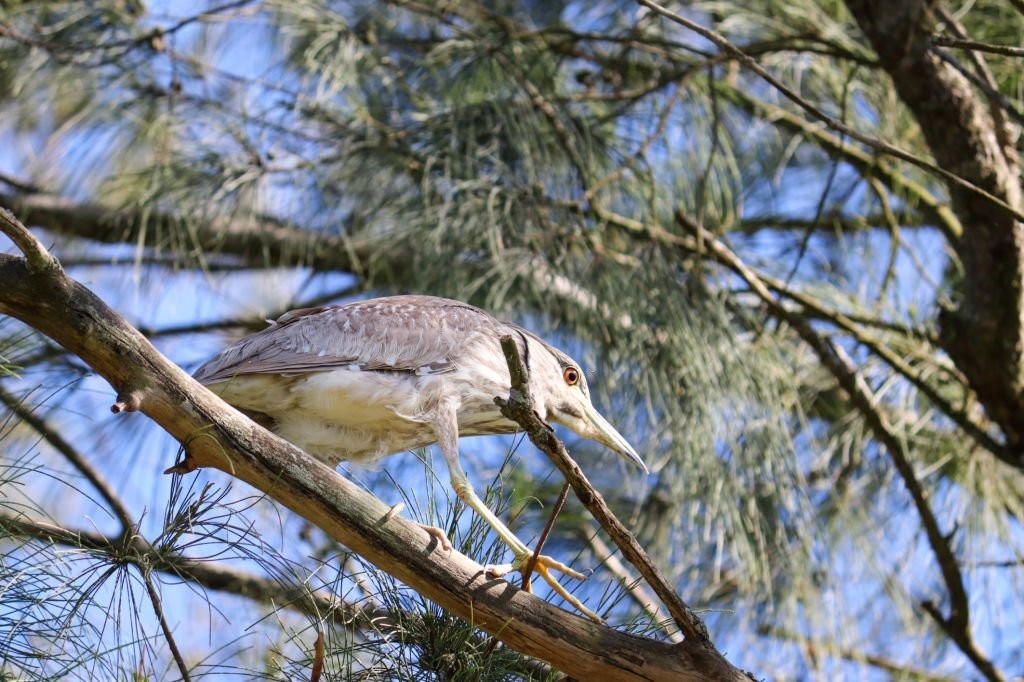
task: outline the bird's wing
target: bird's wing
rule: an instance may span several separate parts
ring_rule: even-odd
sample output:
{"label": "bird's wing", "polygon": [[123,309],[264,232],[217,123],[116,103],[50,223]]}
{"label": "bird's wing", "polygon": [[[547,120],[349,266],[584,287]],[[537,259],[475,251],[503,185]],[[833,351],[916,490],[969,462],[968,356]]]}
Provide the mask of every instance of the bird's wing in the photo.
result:
{"label": "bird's wing", "polygon": [[397,296],[342,305],[294,310],[273,321],[268,328],[242,339],[199,368],[194,375],[197,380],[208,384],[226,380],[241,374],[305,373],[347,367],[369,370],[432,374],[451,371],[459,348],[470,342],[490,324],[499,324],[485,312],[461,302],[425,296]]}

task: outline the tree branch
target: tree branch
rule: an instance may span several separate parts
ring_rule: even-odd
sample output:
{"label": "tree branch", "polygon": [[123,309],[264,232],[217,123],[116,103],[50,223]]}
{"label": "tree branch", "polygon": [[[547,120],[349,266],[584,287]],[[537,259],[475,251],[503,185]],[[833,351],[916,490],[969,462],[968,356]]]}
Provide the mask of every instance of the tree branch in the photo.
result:
{"label": "tree branch", "polygon": [[834,657],[876,668],[890,674],[896,679],[909,679],[921,682],[954,682],[956,678],[950,676],[935,674],[923,669],[901,663],[882,656],[866,653],[831,642],[816,639],[777,628],[763,627],[758,630],[763,634],[787,641],[801,644],[808,650],[808,657],[813,659],[822,656]]}
{"label": "tree branch", "polygon": [[740,277],[771,311],[774,316],[792,326],[796,332],[814,351],[848,396],[880,443],[884,445],[914,504],[945,585],[949,600],[949,616],[936,612],[948,634],[982,674],[992,682],[1001,682],[1006,679],[974,642],[970,626],[970,606],[961,570],[950,543],[951,536],[944,534],[928,501],[928,496],[916,475],[909,454],[902,439],[894,432],[883,413],[875,408],[876,397],[842,349],[817,333],[806,319],[790,311],[772,295],[767,285],[753,272],[724,244],[711,233],[704,230],[703,244],[716,259]]}
{"label": "tree branch", "polygon": [[964,232],[959,219],[949,206],[940,201],[922,185],[904,176],[891,164],[827,131],[820,126],[793,112],[757,99],[742,89],[720,82],[718,86],[721,95],[750,114],[771,122],[773,126],[804,136],[829,154],[841,159],[853,166],[863,177],[876,177],[895,194],[906,196],[908,204],[922,215],[928,223],[936,225],[952,243],[959,240]]}
{"label": "tree branch", "polygon": [[22,402],[2,388],[0,388],[0,402],[16,416],[34,430],[84,476],[109,505],[110,510],[120,523],[123,537],[128,538],[136,532],[136,522],[105,477],[62,436],[28,408]]}
{"label": "tree branch", "polygon": [[329,613],[335,624],[386,633],[393,631],[398,627],[390,613],[385,609],[369,604],[360,604],[341,600],[323,591],[312,591],[300,585],[288,586],[274,580],[220,564],[194,560],[183,556],[153,550],[139,553],[136,548],[125,548],[123,541],[92,531],[67,528],[41,521],[31,520],[0,509],[0,528],[13,535],[44,540],[68,547],[101,553],[112,561],[126,561],[143,569],[148,569],[195,584],[206,589],[238,595],[269,606],[292,608],[319,617]]}
{"label": "tree branch", "polygon": [[318,270],[357,271],[359,263],[375,252],[373,239],[356,239],[299,228],[266,218],[244,217],[228,219],[214,217],[199,221],[187,216],[158,211],[117,210],[97,204],[82,203],[50,194],[0,194],[0,204],[23,216],[25,222],[55,232],[106,243],[140,243],[140,239],[146,238],[145,246],[162,246],[153,242],[155,235],[176,234],[187,224],[194,228],[188,231],[189,246],[202,252],[227,253],[238,257],[244,263],[260,266],[271,265],[305,265]]}
{"label": "tree branch", "polygon": [[937,165],[926,159],[867,134],[863,133],[832,117],[777,79],[754,59],[720,34],[697,23],[650,0],[638,0],[638,2],[658,14],[694,32],[713,43],[720,49],[735,56],[737,60],[810,115],[830,128],[839,132],[880,152],[909,163],[942,178],[962,191],[974,194],[976,198],[986,199],[996,207],[1006,211],[1024,221],[1024,216],[1017,205],[1006,201],[1006,197],[988,190],[987,183],[977,184],[970,177],[951,171],[945,165]]}
{"label": "tree branch", "polygon": [[[119,409],[142,411],[183,444],[188,455],[181,468],[215,467],[243,480],[322,528],[326,533],[431,600],[525,654],[539,658],[576,677],[610,679],[741,680],[745,678],[714,651],[700,646],[679,646],[626,634],[568,613],[500,579],[488,579],[480,565],[456,552],[440,552],[436,540],[416,525],[394,514],[387,505],[292,445],[266,431],[218,398],[155,350],[142,335],[90,291],[57,269],[33,273],[24,259],[0,253],[0,312],[17,318],[49,336],[85,361],[115,388]],[[17,222],[5,225],[5,231],[22,240],[28,231]]]}
{"label": "tree branch", "polygon": [[725,665],[721,672],[730,674],[726,679],[744,680],[749,677],[729,665],[714,646],[704,625],[668,583],[629,530],[618,520],[608,507],[603,497],[588,480],[551,429],[535,412],[528,388],[528,371],[511,336],[501,338],[501,343],[513,382],[509,399],[495,398],[503,415],[521,425],[532,442],[550,458],[572,487],[576,495],[607,532],[626,557],[640,572],[666,606],[685,638],[677,647],[700,651],[721,661]]}
{"label": "tree branch", "polygon": [[965,228],[964,237],[951,242],[963,263],[963,281],[957,292],[959,307],[940,316],[943,347],[968,379],[993,421],[1000,425],[1020,464],[1024,468],[1024,313],[1024,222],[1021,217],[1022,191],[1015,149],[1007,153],[1000,141],[1006,139],[1005,131],[992,116],[987,103],[956,68],[942,61],[930,46],[936,20],[931,3],[921,0],[846,0],[846,5],[873,46],[901,99],[914,115],[932,154],[940,165],[999,200],[993,203],[945,175],[953,205]]}

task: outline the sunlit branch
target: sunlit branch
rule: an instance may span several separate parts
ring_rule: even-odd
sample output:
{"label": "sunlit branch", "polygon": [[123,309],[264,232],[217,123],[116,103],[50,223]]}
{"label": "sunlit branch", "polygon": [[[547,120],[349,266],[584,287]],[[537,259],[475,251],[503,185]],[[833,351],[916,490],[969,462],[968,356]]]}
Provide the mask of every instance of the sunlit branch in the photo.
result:
{"label": "sunlit branch", "polygon": [[818,638],[810,638],[778,628],[761,627],[761,633],[786,641],[796,643],[808,650],[808,658],[817,659],[823,656],[833,657],[876,668],[900,679],[911,679],[923,682],[955,682],[956,678],[949,676],[935,674],[908,664],[903,664],[886,657],[867,653],[831,642],[824,641]]}
{"label": "sunlit branch", "polygon": [[828,369],[856,407],[875,436],[885,447],[913,502],[946,587],[950,603],[948,616],[935,610],[935,615],[960,649],[990,682],[1000,682],[1006,678],[977,645],[971,632],[969,602],[961,570],[950,543],[951,536],[943,532],[929,503],[927,494],[917,477],[908,452],[902,439],[898,437],[885,416],[875,408],[876,398],[845,352],[822,336],[801,316],[790,311],[773,296],[766,283],[752,271],[712,233],[704,231],[704,244],[715,258],[743,280],[775,316],[789,324],[815,352],[824,366]]}
{"label": "sunlit branch", "polygon": [[713,649],[706,627],[690,609],[654,564],[634,536],[611,511],[600,492],[595,489],[572,458],[568,454],[560,440],[555,437],[552,429],[537,416],[528,389],[528,371],[512,338],[507,336],[501,341],[512,379],[512,392],[509,399],[496,398],[495,402],[501,407],[502,413],[522,426],[532,442],[548,456],[570,484],[577,497],[607,532],[626,558],[642,575],[666,607],[687,641],[694,645]]}
{"label": "sunlit branch", "polygon": [[320,618],[327,614],[335,624],[383,633],[394,631],[399,627],[391,612],[372,603],[364,604],[341,600],[327,592],[311,590],[299,584],[289,586],[275,580],[221,564],[195,560],[172,553],[155,551],[139,552],[134,547],[126,547],[120,539],[106,536],[91,530],[68,528],[41,521],[34,521],[0,509],[0,527],[9,534],[53,542],[72,549],[99,552],[112,562],[128,562],[143,570],[152,570],[173,578],[187,581],[206,589],[233,594],[269,606],[290,608]]}
{"label": "sunlit branch", "polygon": [[[232,409],[156,351],[142,335],[90,291],[55,267],[33,272],[24,258],[0,253],[0,311],[22,320],[59,342],[91,365],[116,391],[115,411],[139,410],[152,418],[185,446],[187,457],[170,470],[181,473],[212,466],[243,480],[321,527],[329,535],[427,597],[524,654],[542,659],[575,676],[615,676],[630,680],[669,675],[688,680],[743,680],[747,677],[701,639],[688,639],[679,645],[632,636],[570,614],[501,580],[487,579],[482,566],[454,551],[438,551],[435,538],[356,485]],[[30,232],[11,216],[1,227],[19,243],[30,241]]]}
{"label": "sunlit branch", "polygon": [[1024,220],[1024,214],[999,197],[960,176],[924,158],[870,135],[860,132],[826,113],[819,107],[810,102],[773,76],[755,60],[720,34],[697,23],[650,0],[636,0],[642,5],[706,38],[723,50],[732,54],[745,66],[763,79],[787,98],[809,114],[829,127],[878,151],[916,166],[984,198],[1015,216],[1019,220]]}

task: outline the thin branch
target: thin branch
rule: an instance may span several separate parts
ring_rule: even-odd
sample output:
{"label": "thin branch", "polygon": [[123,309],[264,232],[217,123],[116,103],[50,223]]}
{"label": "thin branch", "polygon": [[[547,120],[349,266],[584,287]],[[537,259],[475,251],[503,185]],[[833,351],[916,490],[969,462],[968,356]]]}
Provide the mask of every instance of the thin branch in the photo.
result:
{"label": "thin branch", "polygon": [[195,560],[173,553],[151,551],[139,552],[137,548],[126,548],[120,540],[90,530],[71,529],[41,521],[34,521],[0,509],[0,526],[5,532],[24,537],[36,538],[68,547],[99,552],[113,562],[129,562],[142,570],[149,569],[180,580],[184,580],[206,589],[237,595],[269,606],[290,608],[320,618],[326,612],[337,625],[365,629],[385,634],[397,631],[398,623],[389,611],[376,605],[344,601],[325,591],[312,591],[301,585],[290,586],[271,579],[224,565]]}
{"label": "thin branch", "polygon": [[1024,57],[1024,47],[1011,46],[977,41],[940,35],[931,37],[931,43],[940,46],[975,51],[985,52],[995,54],[1014,57]]}
{"label": "thin branch", "polygon": [[34,430],[88,480],[91,485],[104,499],[122,526],[122,534],[126,539],[136,532],[136,521],[115,492],[113,488],[101,473],[58,432],[39,417],[20,400],[0,387],[0,402],[23,422]]}
{"label": "thin branch", "polygon": [[803,98],[795,91],[778,80],[755,60],[720,34],[697,23],[650,0],[637,0],[640,4],[665,17],[697,33],[723,50],[733,55],[745,66],[763,79],[787,98],[809,114],[829,127],[889,156],[900,159],[929,172],[982,197],[1011,214],[1019,220],[1024,220],[1024,214],[999,197],[971,182],[927,160],[873,136],[862,133],[831,116]]}
{"label": "thin branch", "polygon": [[[955,69],[978,89],[982,91],[989,103],[989,110],[996,128],[1000,133],[1000,145],[1005,148],[1016,142],[1007,138],[1006,131],[1009,123],[1006,119],[1007,113],[1018,125],[1024,122],[1024,114],[1004,95],[999,90],[992,74],[985,68],[980,75],[968,69],[946,50],[939,48],[933,48],[934,53],[943,61]],[[981,61],[979,56],[975,53],[970,53],[975,57],[975,61]]]}
{"label": "thin branch", "polygon": [[783,306],[771,293],[767,284],[743,263],[739,257],[713,234],[705,230],[703,236],[704,244],[715,258],[741,278],[775,316],[789,324],[812,349],[850,398],[875,436],[885,447],[913,502],[946,587],[950,602],[948,617],[936,612],[953,640],[984,676],[992,682],[1002,682],[1006,678],[977,646],[970,631],[969,602],[960,567],[950,544],[950,537],[941,531],[937,518],[927,500],[928,496],[916,475],[909,454],[903,442],[892,429],[886,416],[875,408],[876,397],[843,350],[817,333],[806,319]]}
{"label": "thin branch", "polygon": [[722,224],[722,231],[734,231],[746,234],[754,234],[762,230],[793,231],[814,230],[827,233],[851,233],[874,229],[890,230],[890,217],[902,228],[913,228],[934,227],[933,223],[924,219],[920,212],[909,209],[861,215],[850,215],[833,212],[826,212],[816,221],[800,217],[777,215],[761,215],[745,216],[737,222]]}
{"label": "thin branch", "polygon": [[189,668],[185,662],[178,647],[172,631],[165,617],[160,597],[148,570],[142,569],[140,573],[146,588],[154,612],[157,617],[165,639],[184,682],[191,682]]}
{"label": "thin branch", "polygon": [[523,362],[513,338],[507,335],[500,340],[511,375],[514,379],[509,399],[495,398],[503,415],[521,425],[532,442],[548,456],[571,484],[576,495],[607,532],[626,557],[642,574],[668,609],[687,641],[713,648],[706,628],[668,583],[629,530],[615,517],[602,496],[585,476],[548,425],[536,414],[528,390],[528,371]]}
{"label": "thin branch", "polygon": [[895,676],[899,679],[919,680],[921,682],[954,682],[957,678],[944,675],[938,675],[910,665],[902,664],[889,658],[859,651],[830,642],[814,639],[795,633],[776,628],[762,627],[759,633],[787,641],[805,644],[807,648],[814,652],[813,656],[820,654],[837,658],[873,667]]}
{"label": "thin branch", "polygon": [[826,131],[822,127],[791,111],[768,103],[751,96],[749,92],[720,81],[717,86],[722,95],[751,114],[770,122],[774,126],[794,132],[806,137],[831,155],[837,155],[856,169],[863,177],[877,177],[897,195],[905,195],[908,199],[907,203],[922,214],[924,218],[939,227],[954,245],[963,235],[963,229],[959,219],[950,207],[939,200],[922,185],[904,176],[890,164],[863,149],[845,142],[841,138]]}
{"label": "thin branch", "polygon": [[534,551],[529,560],[521,569],[523,589],[529,591],[531,578],[535,568],[537,561],[541,554],[543,546],[546,542],[553,528],[553,526],[567,499],[569,489],[570,485],[566,482],[563,486],[546,523],[537,541]]}

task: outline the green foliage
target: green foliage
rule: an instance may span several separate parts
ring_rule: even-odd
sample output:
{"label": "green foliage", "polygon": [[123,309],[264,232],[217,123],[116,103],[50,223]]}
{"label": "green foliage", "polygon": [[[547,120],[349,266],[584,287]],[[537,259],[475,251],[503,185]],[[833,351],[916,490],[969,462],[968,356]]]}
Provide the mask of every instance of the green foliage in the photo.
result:
{"label": "green foliage", "polygon": [[[201,303],[247,295],[237,272],[309,265],[329,271],[341,256],[276,246],[281,234],[330,238],[366,292],[420,291],[463,298],[547,332],[587,362],[598,402],[653,466],[648,486],[630,481],[581,443],[572,447],[653,556],[730,644],[759,675],[858,679],[851,652],[893,659],[913,667],[967,675],[956,646],[920,610],[921,601],[944,599],[934,559],[918,541],[921,521],[865,415],[780,309],[789,310],[846,355],[908,453],[965,570],[991,558],[1021,556],[1021,476],[994,458],[985,439],[999,434],[937,341],[937,315],[960,285],[960,266],[932,205],[947,203],[944,184],[912,164],[895,161],[826,127],[710,43],[632,3],[393,3],[301,1],[227,4],[203,16],[173,2],[166,10],[111,1],[6,3],[0,11],[0,85],[4,135],[38,145],[35,153],[15,152],[16,173],[50,192],[125,213],[90,238],[127,245],[134,268],[111,264],[88,271],[142,310],[165,293],[137,286],[145,275],[208,287]],[[929,160],[931,153],[842,2],[712,1],[673,7],[730,39],[821,112]],[[502,679],[533,676],[538,668],[366,565],[327,586],[345,593],[359,575],[396,622],[386,634],[329,627],[329,672],[344,679]],[[56,390],[83,373],[55,352],[31,352],[39,338],[7,323],[0,327],[0,373],[29,372],[17,391]],[[1020,626],[1019,608],[1000,613],[1022,586],[1018,570],[967,570],[972,595],[991,587],[998,600],[977,607],[992,657],[1013,667],[1000,632]],[[267,676],[302,674],[321,620],[282,625],[259,661],[245,664]],[[1020,17],[1009,4],[951,6],[972,38],[1007,45],[1021,44]],[[559,487],[533,465],[506,470],[525,527],[541,527],[545,506]],[[65,605],[91,590],[62,574],[68,560],[33,541],[11,547],[15,573],[42,563]],[[223,542],[274,579],[281,565],[315,572],[319,567],[281,547],[269,556],[247,522]],[[654,630],[642,610],[613,589],[618,580],[599,569],[586,593],[623,623]],[[306,302],[319,271],[281,295],[219,307],[224,319]],[[984,55],[1011,113],[1022,110],[1020,58]],[[766,284],[776,308],[710,251],[707,236],[720,237]],[[570,505],[555,537],[560,549],[588,556],[576,528],[587,520]],[[76,241],[76,212],[68,211],[57,251],[113,258],[90,241]],[[475,560],[498,556],[484,529],[471,523],[461,538]],[[143,650],[152,634],[132,624],[118,646]],[[105,579],[139,587],[134,569],[121,568]],[[10,596],[16,611],[43,608],[25,593]],[[158,670],[140,654],[127,668]],[[171,543],[160,551],[192,552],[194,545]],[[166,527],[197,532],[182,518]],[[428,476],[428,498],[443,492]],[[444,526],[465,531],[455,515]]]}

